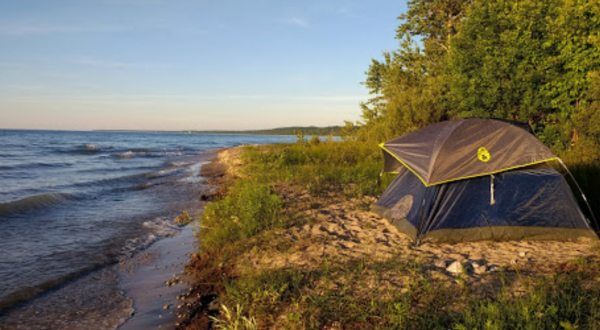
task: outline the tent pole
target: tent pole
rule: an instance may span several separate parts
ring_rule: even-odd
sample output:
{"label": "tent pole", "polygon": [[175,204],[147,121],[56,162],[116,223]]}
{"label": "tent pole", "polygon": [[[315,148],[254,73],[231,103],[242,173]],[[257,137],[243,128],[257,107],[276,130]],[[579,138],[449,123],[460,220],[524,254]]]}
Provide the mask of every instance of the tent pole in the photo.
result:
{"label": "tent pole", "polygon": [[[575,184],[579,191],[587,207],[594,222],[594,227],[599,227],[600,225],[597,221],[590,205],[582,189],[575,178],[570,171],[566,166],[562,160],[563,159],[557,158],[560,163],[567,172]],[[600,228],[594,228],[598,231],[600,231]]]}
{"label": "tent pole", "polygon": [[426,198],[427,188],[426,186],[425,188],[424,195],[422,201],[419,213],[419,218],[417,226],[417,232],[415,246],[419,246],[421,242],[422,232],[421,234],[422,223],[423,211]]}

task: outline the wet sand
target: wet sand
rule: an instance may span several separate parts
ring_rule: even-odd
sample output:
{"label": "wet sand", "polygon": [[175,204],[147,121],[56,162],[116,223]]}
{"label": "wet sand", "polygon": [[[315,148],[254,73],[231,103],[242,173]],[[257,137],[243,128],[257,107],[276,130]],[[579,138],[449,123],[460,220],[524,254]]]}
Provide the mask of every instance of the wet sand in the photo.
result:
{"label": "wet sand", "polygon": [[121,283],[119,287],[123,289],[126,295],[133,299],[134,315],[123,324],[118,330],[169,329],[174,329],[178,320],[177,313],[178,305],[183,304],[176,298],[188,291],[188,284],[182,272],[189,259],[189,255],[196,252],[198,248],[197,241],[194,236],[192,225],[187,225],[180,233],[173,237],[164,239],[156,243],[149,249],[131,260],[132,264],[120,264],[121,270],[120,275]]}

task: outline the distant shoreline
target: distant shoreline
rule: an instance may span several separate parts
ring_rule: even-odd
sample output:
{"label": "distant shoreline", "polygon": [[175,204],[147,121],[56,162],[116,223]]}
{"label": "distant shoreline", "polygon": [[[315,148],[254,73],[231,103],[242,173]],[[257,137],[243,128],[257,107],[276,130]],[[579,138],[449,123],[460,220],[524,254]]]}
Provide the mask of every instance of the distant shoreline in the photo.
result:
{"label": "distant shoreline", "polygon": [[268,129],[258,130],[178,130],[174,131],[166,130],[165,131],[159,130],[145,130],[111,129],[107,129],[91,130],[95,132],[141,132],[164,133],[196,134],[217,134],[240,135],[287,135],[291,136],[296,135],[296,132],[300,131],[305,135],[315,135],[324,136],[331,135],[338,136],[342,126],[333,126],[323,127],[307,126],[305,127],[288,127]]}

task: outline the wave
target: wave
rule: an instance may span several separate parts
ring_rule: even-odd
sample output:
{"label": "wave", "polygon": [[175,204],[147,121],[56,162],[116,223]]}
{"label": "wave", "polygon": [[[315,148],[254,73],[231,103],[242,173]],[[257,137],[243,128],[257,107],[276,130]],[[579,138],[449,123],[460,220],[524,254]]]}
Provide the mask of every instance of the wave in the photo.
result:
{"label": "wave", "polygon": [[6,165],[0,166],[0,170],[26,169],[39,168],[54,168],[72,166],[73,164],[74,163],[64,162],[54,163],[40,162],[36,162],[34,163],[23,163],[11,165]]}
{"label": "wave", "polygon": [[62,146],[57,147],[51,146],[46,147],[51,150],[51,152],[60,154],[83,155],[95,155],[104,153],[114,148],[109,145],[100,145],[92,143],[85,143],[87,144],[82,144],[74,146]]}
{"label": "wave", "polygon": [[93,144],[89,143],[91,144],[84,144],[77,146],[73,149],[65,151],[68,153],[79,154],[97,154],[102,152],[106,149],[110,149],[107,147],[103,147],[96,145],[98,144]]}
{"label": "wave", "polygon": [[33,210],[41,209],[50,207],[70,201],[74,201],[79,199],[78,197],[72,194],[62,193],[50,193],[46,194],[34,195],[10,202],[4,203],[0,203],[0,217],[23,213]]}
{"label": "wave", "polygon": [[113,157],[121,159],[125,159],[134,158],[136,155],[136,153],[130,150],[122,153],[113,154]]}
{"label": "wave", "polygon": [[180,167],[189,165],[195,163],[192,161],[172,161],[166,163],[165,166],[170,167]]}
{"label": "wave", "polygon": [[132,148],[128,150],[135,153],[147,153],[152,151],[152,149],[146,148]]}
{"label": "wave", "polygon": [[5,296],[0,296],[0,316],[6,311],[20,303],[25,302],[41,294],[62,284],[75,279],[109,265],[115,261],[108,261],[103,263],[99,263],[95,265],[91,265],[57,278],[46,281],[37,285],[24,287]]}
{"label": "wave", "polygon": [[162,216],[164,217],[159,217],[152,220],[143,222],[143,226],[150,232],[145,235],[129,239],[121,249],[121,258],[134,256],[133,255],[138,252],[146,249],[155,242],[166,237],[171,237],[181,231],[181,228],[175,224],[172,217]]}
{"label": "wave", "polygon": [[87,168],[75,171],[80,174],[94,174],[117,173],[138,173],[141,171],[147,171],[156,169],[158,167],[155,165],[140,165],[138,166],[126,166],[107,168],[103,167],[101,168]]}
{"label": "wave", "polygon": [[126,151],[112,154],[112,157],[119,159],[129,159],[139,157],[153,158],[168,157],[183,156],[184,154],[183,152],[175,151],[150,151],[152,150],[144,151],[139,151],[140,149],[135,150],[131,149]]}
{"label": "wave", "polygon": [[180,168],[167,168],[169,169],[164,169],[154,172],[152,172],[145,174],[145,177],[151,179],[165,177],[173,175],[182,171],[181,170]]}

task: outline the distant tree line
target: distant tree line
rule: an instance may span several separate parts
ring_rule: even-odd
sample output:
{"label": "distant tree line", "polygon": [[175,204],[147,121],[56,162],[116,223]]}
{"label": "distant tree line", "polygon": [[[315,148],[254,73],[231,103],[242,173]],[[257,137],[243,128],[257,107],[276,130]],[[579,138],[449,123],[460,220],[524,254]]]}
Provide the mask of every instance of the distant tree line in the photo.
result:
{"label": "distant tree line", "polygon": [[192,131],[193,133],[212,134],[237,134],[260,135],[297,135],[300,131],[303,135],[312,136],[312,135],[319,136],[330,136],[328,135],[338,136],[342,127],[340,126],[317,127],[313,126],[304,127],[300,126],[295,127],[289,127],[279,128],[260,130],[252,130],[230,131]]}
{"label": "distant tree line", "polygon": [[362,120],[356,123],[347,122],[342,134],[354,134],[358,139],[380,142],[427,125],[447,119],[470,117],[489,117],[516,121],[528,124],[536,136],[558,153],[577,152],[591,160],[598,158],[600,147],[600,2],[596,0],[507,0],[499,1],[477,0],[413,0],[408,2],[408,11],[399,17],[401,23],[395,33],[400,46],[397,50],[384,52],[382,59],[372,60],[364,83],[373,97],[362,105]]}

